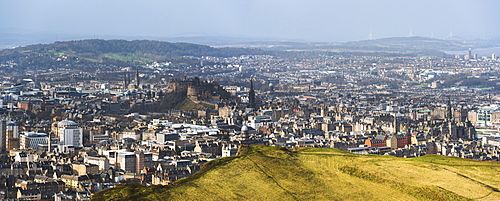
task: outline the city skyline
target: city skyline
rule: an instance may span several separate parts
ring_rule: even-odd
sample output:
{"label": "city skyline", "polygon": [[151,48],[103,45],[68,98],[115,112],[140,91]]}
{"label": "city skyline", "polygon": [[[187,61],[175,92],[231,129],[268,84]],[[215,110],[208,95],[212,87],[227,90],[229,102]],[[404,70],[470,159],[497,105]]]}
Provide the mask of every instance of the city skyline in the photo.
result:
{"label": "city skyline", "polygon": [[0,0],[0,200],[329,200],[333,198],[340,200],[500,200],[500,145],[500,56],[500,30],[495,25],[500,16],[493,1],[407,1],[251,0],[134,1],[130,0],[85,1],[37,0],[15,1]]}

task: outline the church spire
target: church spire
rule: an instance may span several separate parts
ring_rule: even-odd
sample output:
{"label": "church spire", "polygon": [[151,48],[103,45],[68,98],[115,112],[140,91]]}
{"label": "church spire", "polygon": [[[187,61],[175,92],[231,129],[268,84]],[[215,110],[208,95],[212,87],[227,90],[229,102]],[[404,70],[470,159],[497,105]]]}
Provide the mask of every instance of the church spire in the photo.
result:
{"label": "church spire", "polygon": [[251,86],[250,85],[249,98],[249,106],[250,108],[254,108],[254,110],[256,106],[255,105],[255,93],[253,83],[253,78],[250,78]]}
{"label": "church spire", "polygon": [[445,119],[447,120],[451,120],[449,121],[453,120],[452,108],[451,103],[451,99],[449,96],[448,99],[446,115]]}
{"label": "church spire", "polygon": [[136,68],[135,83],[136,81],[136,88],[139,88],[140,83],[139,76],[138,65]]}
{"label": "church spire", "polygon": [[400,126],[397,118],[397,114],[395,112],[393,120],[393,125],[394,133],[396,134],[400,132]]}
{"label": "church spire", "polygon": [[125,72],[124,75],[124,89],[127,89],[129,84],[129,81],[128,72]]}
{"label": "church spire", "polygon": [[52,144],[51,139],[51,133],[53,132],[48,132],[48,148],[47,152],[50,153],[52,151],[51,148]]}

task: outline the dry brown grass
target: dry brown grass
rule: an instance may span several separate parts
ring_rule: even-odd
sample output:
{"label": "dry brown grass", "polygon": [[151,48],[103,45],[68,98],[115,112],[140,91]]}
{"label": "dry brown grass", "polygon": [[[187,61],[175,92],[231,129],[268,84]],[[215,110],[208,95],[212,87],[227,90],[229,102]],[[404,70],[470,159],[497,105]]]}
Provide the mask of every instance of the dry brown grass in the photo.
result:
{"label": "dry brown grass", "polygon": [[[183,181],[181,185],[171,188],[159,188],[155,190],[142,190],[142,200],[369,200],[500,200],[500,194],[498,190],[500,182],[498,175],[500,171],[500,163],[474,161],[438,156],[428,156],[419,158],[409,159],[381,156],[361,156],[334,149],[302,149],[294,151],[290,151],[275,147],[250,147],[246,154],[238,157],[225,159],[219,164],[214,163],[210,165],[210,170]],[[114,200],[128,200],[117,195],[128,195],[123,193],[108,194],[108,198],[114,196]],[[137,193],[133,194],[137,199]]]}

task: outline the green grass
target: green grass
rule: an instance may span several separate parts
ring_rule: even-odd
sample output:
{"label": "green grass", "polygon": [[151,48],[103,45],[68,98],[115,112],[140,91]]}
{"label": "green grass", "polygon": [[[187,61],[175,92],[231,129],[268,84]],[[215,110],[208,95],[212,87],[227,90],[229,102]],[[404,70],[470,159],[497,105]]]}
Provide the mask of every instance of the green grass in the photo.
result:
{"label": "green grass", "polygon": [[67,55],[67,53],[63,51],[60,52],[55,50],[49,50],[47,51],[49,54],[53,54],[52,55],[60,57],[60,56]]}
{"label": "green grass", "polygon": [[102,62],[96,59],[84,58],[87,60],[91,62],[97,63],[100,62]]}
{"label": "green grass", "polygon": [[426,87],[429,85],[425,83],[421,83],[423,84],[413,85],[413,87]]}
{"label": "green grass", "polygon": [[125,54],[127,55],[112,53],[102,54],[103,58],[104,57],[116,60],[128,62],[137,62],[144,63],[153,62],[153,60],[147,58],[136,56],[138,55],[132,54]]}
{"label": "green grass", "polygon": [[215,109],[215,105],[210,104],[203,102],[199,102],[201,103],[197,103],[203,107],[201,108],[204,108]]}
{"label": "green grass", "polygon": [[174,63],[175,66],[189,66],[189,64],[187,63]]}
{"label": "green grass", "polygon": [[114,189],[101,191],[94,196],[93,200],[496,200],[500,199],[500,162],[483,162],[457,158],[432,155],[410,159],[373,155],[357,155],[336,149],[318,148],[300,148],[290,151],[280,147],[253,146],[241,149],[239,156],[222,158],[206,163],[200,171],[187,178],[182,179],[170,186],[141,187],[136,185],[121,185]]}

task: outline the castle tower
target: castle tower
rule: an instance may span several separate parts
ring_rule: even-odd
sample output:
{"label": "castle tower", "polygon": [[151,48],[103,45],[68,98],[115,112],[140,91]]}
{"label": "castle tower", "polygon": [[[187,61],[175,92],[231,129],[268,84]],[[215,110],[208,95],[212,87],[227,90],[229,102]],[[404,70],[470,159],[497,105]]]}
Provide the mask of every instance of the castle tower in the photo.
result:
{"label": "castle tower", "polygon": [[198,101],[198,96],[199,92],[196,86],[188,86],[187,91],[187,96],[190,100],[194,101]]}

